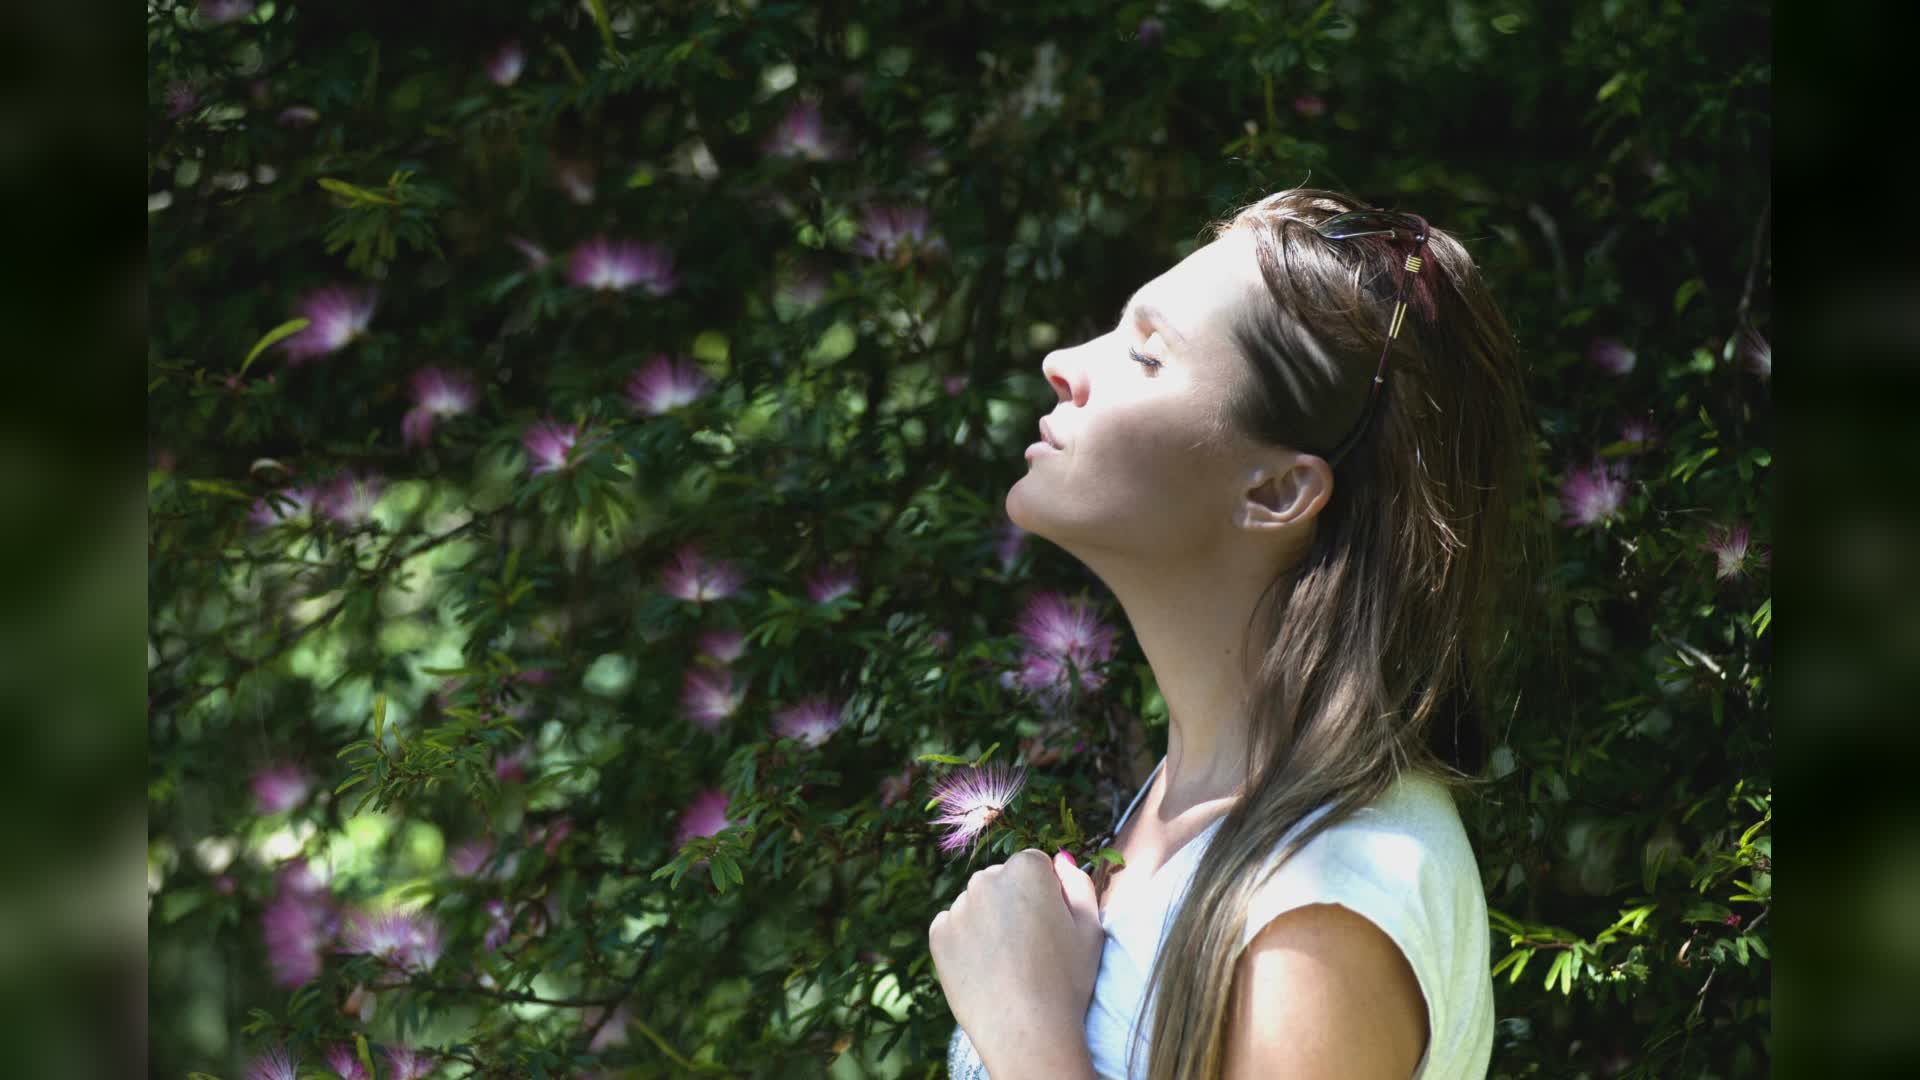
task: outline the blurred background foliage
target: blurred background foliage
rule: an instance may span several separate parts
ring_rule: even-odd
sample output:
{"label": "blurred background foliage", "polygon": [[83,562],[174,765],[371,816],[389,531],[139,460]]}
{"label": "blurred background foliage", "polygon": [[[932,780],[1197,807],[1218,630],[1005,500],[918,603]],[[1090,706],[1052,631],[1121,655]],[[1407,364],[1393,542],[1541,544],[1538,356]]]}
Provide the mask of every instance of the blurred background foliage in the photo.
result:
{"label": "blurred background foliage", "polygon": [[1103,331],[1131,291],[1194,248],[1205,222],[1278,188],[1323,185],[1422,214],[1468,243],[1531,363],[1547,496],[1530,507],[1559,534],[1539,613],[1569,647],[1502,708],[1489,788],[1461,804],[1493,907],[1497,1076],[1762,1076],[1771,1060],[1771,22],[1765,6],[1629,2],[855,4],[543,2],[419,4],[148,3],[148,737],[151,1071],[239,1075],[283,1047],[310,1069],[452,1075],[937,1076],[951,1022],[925,950],[925,926],[977,867],[937,853],[926,800],[948,757],[1026,761],[1036,768],[990,858],[1032,843],[1065,843],[1110,823],[1165,748],[1165,709],[1132,642],[1067,699],[1033,693],[1017,623],[1036,596],[1073,593],[1117,620],[1097,580],[1007,524],[999,504],[1051,394],[1037,368],[1049,348]]}

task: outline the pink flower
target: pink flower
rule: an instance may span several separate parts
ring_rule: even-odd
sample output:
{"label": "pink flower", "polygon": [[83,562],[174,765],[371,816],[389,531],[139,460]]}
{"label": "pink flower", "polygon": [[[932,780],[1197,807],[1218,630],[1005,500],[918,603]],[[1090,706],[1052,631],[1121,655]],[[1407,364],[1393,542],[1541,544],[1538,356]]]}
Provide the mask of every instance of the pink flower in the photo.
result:
{"label": "pink flower", "polygon": [[833,703],[824,697],[815,697],[775,714],[774,730],[781,736],[798,739],[815,748],[825,742],[844,721],[844,707]]}
{"label": "pink flower", "polygon": [[1142,45],[1153,46],[1159,44],[1164,36],[1164,24],[1160,19],[1149,16],[1141,20],[1136,29],[1136,38]]}
{"label": "pink flower", "polygon": [[1716,560],[1716,580],[1722,581],[1746,576],[1750,559],[1755,566],[1765,565],[1770,559],[1765,546],[1755,546],[1750,553],[1750,528],[1743,523],[1730,526],[1714,525],[1709,528],[1708,538],[1698,545],[1698,549],[1712,553]]}
{"label": "pink flower", "polygon": [[448,856],[449,867],[456,876],[469,879],[479,874],[487,865],[492,858],[495,850],[495,844],[490,840],[483,837],[463,843],[452,850]]}
{"label": "pink flower", "polygon": [[556,161],[553,167],[554,180],[569,199],[579,205],[588,205],[594,200],[596,192],[593,166],[588,162],[573,160]]}
{"label": "pink flower", "polygon": [[686,601],[700,603],[723,599],[736,594],[743,583],[744,575],[730,563],[720,561],[706,562],[696,547],[689,545],[679,550],[673,563],[663,572],[663,586],[669,594]]}
{"label": "pink flower", "polygon": [[801,100],[793,105],[763,143],[763,151],[769,155],[818,161],[838,160],[847,156],[846,141],[826,129],[818,105]]}
{"label": "pink flower", "polygon": [[681,703],[693,721],[708,732],[717,732],[725,720],[734,714],[744,700],[744,689],[727,670],[693,670],[687,673]]}
{"label": "pink flower", "polygon": [[422,445],[429,441],[433,425],[437,418],[462,415],[472,410],[477,398],[473,382],[463,374],[449,372],[436,367],[426,367],[415,373],[412,383],[415,405],[404,417],[402,424],[404,442],[410,446]]}
{"label": "pink flower", "polygon": [[323,950],[337,931],[338,916],[325,889],[303,863],[297,863],[282,871],[277,879],[275,895],[262,914],[262,930],[274,985],[286,988],[302,986],[317,978],[323,966]]}
{"label": "pink flower", "polygon": [[320,494],[317,502],[321,512],[344,526],[351,527],[363,524],[370,520],[384,488],[384,479],[376,473],[357,475],[350,472],[341,472]]}
{"label": "pink flower", "polygon": [[577,248],[572,256],[569,270],[571,282],[578,286],[602,291],[617,292],[639,285],[652,295],[663,296],[672,293],[678,286],[672,253],[661,246],[627,242],[614,243],[603,237],[596,237]]}
{"label": "pink flower", "polygon": [[490,951],[497,951],[506,945],[511,939],[513,920],[504,901],[497,899],[491,899],[486,902],[485,907],[489,917],[489,923],[483,937],[483,945]]}
{"label": "pink flower", "polygon": [[531,460],[533,476],[560,471],[567,467],[569,457],[580,435],[579,425],[564,425],[552,420],[544,420],[533,424],[522,437],[523,444]]}
{"label": "pink flower", "polygon": [[1624,376],[1635,368],[1636,353],[1617,339],[1608,337],[1596,337],[1590,341],[1587,350],[1587,358],[1604,373],[1613,376]]}
{"label": "pink flower", "polygon": [[343,951],[375,956],[409,974],[416,974],[431,969],[438,961],[442,948],[440,931],[437,923],[428,915],[396,910],[383,913],[354,912],[348,919],[342,945]]}
{"label": "pink flower", "polygon": [[210,26],[227,24],[243,18],[252,13],[256,6],[255,0],[202,0],[196,9],[199,18]]}
{"label": "pink flower", "polygon": [[824,605],[854,593],[858,585],[858,574],[849,566],[839,565],[821,568],[807,583],[808,595],[814,603]]}
{"label": "pink flower", "polygon": [[969,382],[969,376],[962,374],[943,376],[943,383],[945,391],[951,396],[958,396],[963,393]]}
{"label": "pink flower", "polygon": [[529,830],[529,842],[539,842],[548,856],[554,855],[574,830],[574,825],[570,818],[560,817],[543,826],[533,828]]}
{"label": "pink flower", "polygon": [[169,117],[175,119],[194,110],[200,103],[199,95],[189,83],[176,81],[169,84],[163,97],[167,104]]}
{"label": "pink flower", "polygon": [[496,755],[494,766],[496,779],[503,783],[524,783],[528,776],[528,769],[532,756],[532,746],[523,744],[512,752],[504,755]]}
{"label": "pink flower", "polygon": [[714,630],[703,632],[698,638],[698,656],[722,665],[731,664],[740,658],[745,650],[745,634],[737,630]]}
{"label": "pink flower", "polygon": [[1316,95],[1302,95],[1295,98],[1293,107],[1297,114],[1308,119],[1318,118],[1326,112],[1326,105],[1323,99]]}
{"label": "pink flower", "polygon": [[882,781],[880,796],[882,807],[889,806],[909,794],[915,769],[910,765],[899,773],[891,775]]}
{"label": "pink flower", "polygon": [[267,1050],[252,1062],[247,1073],[248,1080],[298,1080],[297,1061],[284,1046],[275,1046]]}
{"label": "pink flower", "polygon": [[1084,598],[1069,599],[1058,592],[1037,593],[1029,601],[1019,623],[1019,630],[1031,651],[1057,657],[1074,659],[1084,667],[1111,659],[1115,649],[1116,631],[1100,621],[1092,604]]}
{"label": "pink flower", "polygon": [[1026,547],[1029,533],[1012,522],[1005,522],[1000,530],[999,538],[995,544],[994,549],[1003,573],[1010,572]]}
{"label": "pink flower", "polygon": [[1764,380],[1770,380],[1771,372],[1771,349],[1769,341],[1750,325],[1741,327],[1738,337],[1738,350],[1745,370],[1760,377]]}
{"label": "pink flower", "polygon": [[521,252],[526,259],[531,270],[538,271],[546,267],[551,261],[549,254],[541,247],[526,239],[516,236],[507,236],[508,241]]}
{"label": "pink flower", "polygon": [[307,127],[318,121],[320,114],[315,108],[307,105],[292,105],[281,111],[277,118],[277,122],[282,126],[297,128]]}
{"label": "pink flower", "polygon": [[280,489],[270,498],[264,497],[255,501],[249,520],[256,528],[267,528],[284,521],[307,518],[316,499],[313,489],[302,487]]}
{"label": "pink flower", "polygon": [[629,1038],[628,1027],[633,1017],[629,1006],[623,1002],[608,1016],[603,1008],[590,1008],[582,1012],[583,1026],[596,1032],[589,1042],[588,1051],[594,1053],[627,1045]]}
{"label": "pink flower", "polygon": [[983,835],[1007,808],[1024,784],[1026,777],[1025,766],[1011,771],[998,763],[986,768],[964,767],[937,782],[932,796],[941,803],[941,813],[931,824],[948,827],[948,831],[938,845],[941,852],[951,854],[968,846]]}
{"label": "pink flower", "polygon": [[432,1054],[397,1045],[388,1048],[386,1055],[388,1066],[387,1073],[389,1080],[419,1080],[435,1071],[436,1065]]}
{"label": "pink flower", "polygon": [[1562,524],[1569,526],[1587,526],[1603,522],[1618,514],[1626,492],[1626,466],[1624,462],[1605,464],[1595,462],[1590,468],[1570,470],[1562,485],[1559,496],[1563,514]]}
{"label": "pink flower", "polygon": [[261,814],[275,814],[285,812],[300,804],[311,790],[310,779],[297,765],[287,763],[264,769],[253,775],[250,786]]}
{"label": "pink flower", "polygon": [[1657,441],[1659,435],[1649,419],[1631,418],[1623,422],[1619,430],[1619,441],[1635,444],[1635,453],[1642,451]]}
{"label": "pink flower", "polygon": [[337,352],[365,333],[377,304],[377,291],[371,288],[353,288],[342,286],[330,286],[315,290],[305,295],[298,306],[298,313],[311,321],[308,326],[283,341],[282,345],[292,363],[301,363],[308,359]]}
{"label": "pink flower", "polygon": [[919,207],[873,206],[863,212],[863,232],[852,241],[852,250],[861,255],[901,266],[919,256],[933,256],[945,250],[944,239],[928,234],[928,210]]}
{"label": "pink flower", "polygon": [[688,358],[676,359],[665,354],[655,355],[646,366],[634,372],[627,385],[627,395],[634,408],[649,415],[659,415],[691,403],[701,397],[712,382],[695,361]]}
{"label": "pink flower", "polygon": [[371,1076],[359,1059],[356,1047],[350,1043],[332,1043],[324,1053],[330,1069],[343,1080],[372,1080]]}
{"label": "pink flower", "polygon": [[708,788],[697,794],[680,818],[674,845],[676,851],[692,838],[714,836],[734,824],[725,815],[731,801],[725,791],[718,788]]}
{"label": "pink flower", "polygon": [[524,68],[526,57],[523,49],[519,42],[510,40],[502,45],[488,62],[486,68],[488,77],[500,87],[509,87],[518,79]]}

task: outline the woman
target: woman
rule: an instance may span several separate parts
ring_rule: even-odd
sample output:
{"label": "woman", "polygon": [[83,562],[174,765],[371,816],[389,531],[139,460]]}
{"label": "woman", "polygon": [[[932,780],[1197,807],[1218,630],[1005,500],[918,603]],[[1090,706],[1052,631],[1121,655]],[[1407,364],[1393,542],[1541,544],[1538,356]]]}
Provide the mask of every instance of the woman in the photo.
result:
{"label": "woman", "polygon": [[1105,883],[1031,848],[979,873],[928,930],[935,966],[958,1024],[949,1050],[956,1077],[1324,1078],[1484,1077],[1494,1029],[1484,888],[1450,791],[1482,771],[1489,666],[1498,646],[1498,588],[1526,580],[1509,566],[1507,525],[1527,479],[1531,428],[1514,340],[1461,243],[1412,215],[1383,215],[1335,192],[1299,188],[1265,198],[1213,227],[1213,240],[1138,290],[1110,333],[1046,356],[1042,369],[1059,398],[1005,503],[1012,521],[1074,553],[1113,590],[1169,703],[1169,750],[1116,828],[1125,866]]}

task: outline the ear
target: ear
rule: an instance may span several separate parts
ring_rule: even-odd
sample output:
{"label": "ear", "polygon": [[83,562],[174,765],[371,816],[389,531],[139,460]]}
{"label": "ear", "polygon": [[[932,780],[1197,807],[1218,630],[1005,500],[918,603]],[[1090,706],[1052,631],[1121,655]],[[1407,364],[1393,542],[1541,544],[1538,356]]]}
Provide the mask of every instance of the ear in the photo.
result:
{"label": "ear", "polygon": [[1333,490],[1333,473],[1324,461],[1314,455],[1301,454],[1259,466],[1252,471],[1235,523],[1242,528],[1259,531],[1292,532],[1307,527],[1324,507]]}

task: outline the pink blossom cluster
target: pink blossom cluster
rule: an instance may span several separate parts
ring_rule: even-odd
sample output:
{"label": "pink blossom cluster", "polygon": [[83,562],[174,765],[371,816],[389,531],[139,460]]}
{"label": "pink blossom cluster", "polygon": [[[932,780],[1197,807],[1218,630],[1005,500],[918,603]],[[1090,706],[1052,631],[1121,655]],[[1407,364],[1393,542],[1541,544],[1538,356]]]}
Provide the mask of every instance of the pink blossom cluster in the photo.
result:
{"label": "pink blossom cluster", "polygon": [[576,286],[605,292],[619,292],[638,286],[654,296],[665,296],[675,291],[679,284],[672,253],[662,246],[632,242],[614,242],[601,235],[583,243],[573,253],[569,266],[569,280]]}
{"label": "pink blossom cluster", "polygon": [[1024,765],[1014,770],[998,763],[985,767],[965,766],[943,778],[935,785],[934,794],[940,805],[940,812],[931,824],[948,830],[938,845],[941,852],[951,854],[966,848],[982,837],[1006,810],[1025,783],[1027,771]]}
{"label": "pink blossom cluster", "polygon": [[1752,545],[1750,527],[1743,523],[1717,524],[1709,526],[1707,537],[1698,545],[1698,549],[1713,554],[1716,564],[1715,575],[1717,582],[1747,577],[1750,567],[1765,566],[1770,560],[1769,550],[1765,545]]}
{"label": "pink blossom cluster", "polygon": [[858,588],[858,574],[852,566],[842,562],[820,568],[808,579],[806,587],[809,598],[815,603],[824,605],[853,594]]}
{"label": "pink blossom cluster", "polygon": [[522,443],[527,453],[533,476],[563,471],[569,465],[569,458],[582,435],[580,424],[564,424],[549,418],[533,423],[522,436]]}
{"label": "pink blossom cluster", "polygon": [[850,155],[846,137],[828,129],[818,104],[802,101],[794,104],[762,143],[763,152],[771,156],[821,161],[841,160]]}
{"label": "pink blossom cluster", "polygon": [[339,912],[327,888],[303,860],[283,868],[277,876],[275,893],[262,914],[262,931],[273,983],[282,987],[298,987],[317,979],[323,967],[325,951],[339,930]]}
{"label": "pink blossom cluster", "polygon": [[312,789],[312,779],[299,765],[291,763],[282,763],[264,768],[254,773],[250,781],[250,786],[260,813],[267,815],[282,813],[293,808],[303,802]]}
{"label": "pink blossom cluster", "polygon": [[736,713],[744,701],[746,686],[735,675],[730,665],[745,652],[745,634],[731,630],[711,630],[701,635],[696,665],[688,670],[681,699],[682,706],[693,723],[710,733],[718,732],[725,721]]}
{"label": "pink blossom cluster", "polygon": [[696,545],[686,545],[677,551],[673,560],[663,572],[662,578],[665,591],[676,598],[695,603],[704,603],[727,598],[737,593],[744,583],[744,574],[732,563],[717,560],[709,561]]}
{"label": "pink blossom cluster", "polygon": [[822,695],[816,695],[775,714],[773,727],[776,733],[783,737],[798,739],[810,747],[816,747],[824,743],[844,722],[845,706]]}
{"label": "pink blossom cluster", "polygon": [[310,321],[306,327],[280,342],[291,363],[296,364],[339,351],[365,334],[377,306],[378,294],[372,287],[358,288],[335,285],[321,288],[305,294],[297,306],[298,314]]}
{"label": "pink blossom cluster", "polygon": [[677,358],[661,354],[653,357],[649,363],[632,374],[627,385],[627,395],[633,408],[648,415],[657,416],[692,403],[706,393],[712,381],[694,360],[684,357]]}
{"label": "pink blossom cluster", "polygon": [[1117,632],[1099,619],[1093,606],[1086,598],[1071,599],[1050,590],[1033,595],[1019,621],[1019,631],[1025,642],[1020,668],[1003,676],[1003,685],[1016,686],[1052,709],[1062,706],[1071,692],[1073,673],[1077,673],[1082,688],[1089,693],[1097,692],[1106,681],[1098,666],[1114,658]]}
{"label": "pink blossom cluster", "polygon": [[707,788],[698,793],[680,817],[673,849],[677,851],[692,838],[714,836],[733,824],[726,815],[731,800],[725,791],[718,788]]}
{"label": "pink blossom cluster", "polygon": [[918,258],[936,257],[946,250],[945,240],[929,230],[929,212],[923,207],[888,205],[874,205],[863,211],[861,231],[852,242],[852,249],[862,256],[902,266]]}
{"label": "pink blossom cluster", "polygon": [[486,71],[489,79],[501,87],[510,87],[516,82],[525,67],[526,55],[522,45],[516,40],[509,40],[501,45],[486,64]]}
{"label": "pink blossom cluster", "polygon": [[431,970],[438,961],[442,950],[441,932],[437,922],[425,914],[396,909],[382,912],[356,911],[348,916],[340,947],[344,952],[371,955],[406,974],[418,974]]}
{"label": "pink blossom cluster", "polygon": [[1636,365],[1636,353],[1615,337],[1597,337],[1590,340],[1587,349],[1587,359],[1605,374],[1618,377],[1630,373]]}
{"label": "pink blossom cluster", "polygon": [[1627,490],[1625,462],[1604,463],[1596,461],[1586,468],[1572,468],[1562,482],[1559,497],[1563,515],[1562,524],[1573,527],[1601,524],[1618,516]]}
{"label": "pink blossom cluster", "polygon": [[[387,1064],[384,1076],[391,1080],[418,1080],[431,1074],[437,1066],[435,1058],[427,1052],[396,1044],[387,1048],[383,1056]],[[330,1044],[324,1054],[330,1069],[342,1080],[374,1080],[360,1060],[355,1044],[348,1042]]]}
{"label": "pink blossom cluster", "polygon": [[405,415],[402,422],[403,441],[407,446],[416,447],[429,443],[435,420],[463,415],[474,409],[478,394],[471,378],[435,367],[427,367],[416,372],[412,381],[414,405]]}

